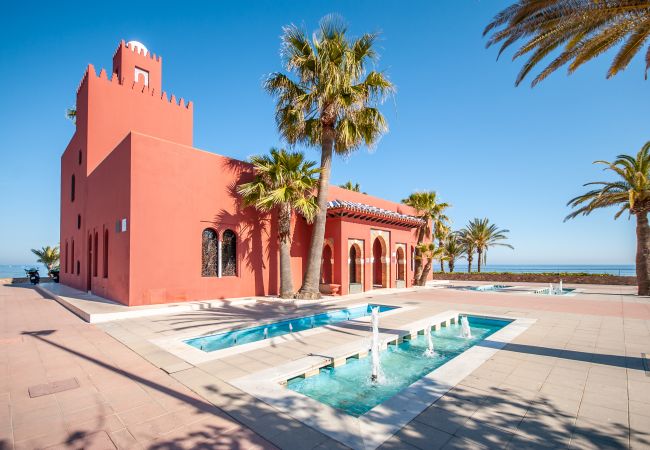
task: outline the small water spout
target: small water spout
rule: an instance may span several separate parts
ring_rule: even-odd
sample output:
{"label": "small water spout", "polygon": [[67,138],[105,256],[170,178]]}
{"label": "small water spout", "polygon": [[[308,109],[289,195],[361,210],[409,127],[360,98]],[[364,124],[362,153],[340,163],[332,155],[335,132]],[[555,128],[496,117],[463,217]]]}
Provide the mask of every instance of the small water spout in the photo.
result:
{"label": "small water spout", "polygon": [[562,295],[563,293],[563,283],[561,279],[560,278],[559,287],[559,294]]}
{"label": "small water spout", "polygon": [[347,319],[349,322],[350,318],[350,314],[351,313],[347,312]]}
{"label": "small water spout", "polygon": [[432,357],[435,356],[435,352],[434,347],[432,336],[432,328],[433,327],[429,326],[425,329],[426,338],[427,342],[427,349],[424,354],[424,355],[428,357]]}
{"label": "small water spout", "polygon": [[293,331],[293,327],[291,321],[289,324],[289,332],[292,333]]}
{"label": "small water spout", "polygon": [[264,328],[264,339],[267,339],[268,337],[268,328]]}
{"label": "small water spout", "polygon": [[233,344],[236,345],[237,343],[237,334],[234,334],[233,337]]}
{"label": "small water spout", "polygon": [[472,337],[471,332],[471,330],[467,316],[462,316],[461,319],[462,337],[466,338],[467,339]]}
{"label": "small water spout", "polygon": [[314,317],[311,317],[311,328],[314,328],[315,326],[315,321]]}
{"label": "small water spout", "polygon": [[554,295],[553,283],[549,283],[549,295]]}
{"label": "small water spout", "polygon": [[381,375],[380,359],[379,338],[379,308],[375,306],[372,310],[371,320],[372,328],[371,354],[372,362],[371,382],[375,383],[379,383]]}

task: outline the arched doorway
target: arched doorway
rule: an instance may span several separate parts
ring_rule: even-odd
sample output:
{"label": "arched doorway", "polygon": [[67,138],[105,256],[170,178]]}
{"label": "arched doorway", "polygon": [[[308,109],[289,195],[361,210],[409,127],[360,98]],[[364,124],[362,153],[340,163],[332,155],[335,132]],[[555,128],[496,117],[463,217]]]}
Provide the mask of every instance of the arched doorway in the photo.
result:
{"label": "arched doorway", "polygon": [[396,287],[401,288],[406,287],[406,261],[404,248],[402,246],[398,246],[396,252]]}
{"label": "arched doorway", "polygon": [[363,291],[363,268],[362,264],[363,258],[363,252],[361,247],[358,243],[354,243],[350,246],[348,262],[349,268],[349,293],[358,293]]}
{"label": "arched doorway", "polygon": [[323,249],[322,257],[321,274],[321,284],[332,284],[332,251],[330,245],[326,245]]}
{"label": "arched doorway", "polygon": [[387,287],[387,265],[385,261],[387,252],[386,249],[386,245],[382,237],[378,237],[374,239],[372,251],[373,253],[373,288],[383,288]]}

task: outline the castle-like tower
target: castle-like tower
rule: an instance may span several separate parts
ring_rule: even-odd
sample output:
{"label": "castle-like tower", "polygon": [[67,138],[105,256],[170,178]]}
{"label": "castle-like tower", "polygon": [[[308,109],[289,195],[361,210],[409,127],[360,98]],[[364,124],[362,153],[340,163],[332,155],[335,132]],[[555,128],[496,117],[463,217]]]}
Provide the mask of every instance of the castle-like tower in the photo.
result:
{"label": "castle-like tower", "polygon": [[[134,131],[188,146],[192,145],[193,105],[162,91],[162,58],[151,53],[141,43],[121,41],[114,54],[111,76],[102,68],[98,76],[93,65],[89,64],[77,90],[76,103],[76,131],[61,158],[61,278],[63,282],[79,289],[102,293],[115,298],[124,298],[128,292],[117,283],[109,287],[109,270],[122,277],[122,281],[128,281],[128,274],[121,261],[112,268],[109,254],[118,251],[120,239],[125,239],[129,232],[130,198],[128,191],[130,184],[130,161],[125,152],[117,151]],[[111,240],[111,233],[119,234]]]}

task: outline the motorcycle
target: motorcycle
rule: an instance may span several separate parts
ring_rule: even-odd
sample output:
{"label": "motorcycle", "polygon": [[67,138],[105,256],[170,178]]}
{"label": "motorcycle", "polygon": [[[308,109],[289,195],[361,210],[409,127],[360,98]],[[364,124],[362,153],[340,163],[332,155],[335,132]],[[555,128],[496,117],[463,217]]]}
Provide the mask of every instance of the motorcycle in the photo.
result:
{"label": "motorcycle", "polygon": [[51,270],[50,269],[49,274],[53,282],[58,283],[59,283],[59,278],[60,270],[59,268],[55,268]]}
{"label": "motorcycle", "polygon": [[40,281],[40,275],[38,269],[34,268],[29,268],[31,269],[25,269],[25,270],[27,277],[31,283],[35,285],[39,283]]}

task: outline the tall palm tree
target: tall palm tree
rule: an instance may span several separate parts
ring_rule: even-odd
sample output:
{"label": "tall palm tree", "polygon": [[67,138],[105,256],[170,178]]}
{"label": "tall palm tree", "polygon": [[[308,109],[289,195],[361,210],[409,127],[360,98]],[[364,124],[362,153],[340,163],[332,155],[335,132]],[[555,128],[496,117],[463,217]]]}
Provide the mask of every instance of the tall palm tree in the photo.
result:
{"label": "tall palm tree", "polygon": [[[501,44],[499,54],[518,41],[521,45],[512,58],[516,59],[524,55],[530,55],[517,77],[515,84],[519,85],[532,69],[556,49],[561,48],[558,55],[532,80],[533,87],[559,68],[567,64],[569,74],[573,73],[581,65],[614,47],[619,46],[607,73],[607,79],[625,69],[636,54],[645,47],[650,36],[650,2],[645,0],[520,0],[498,13],[484,31],[484,35],[491,33],[487,45]],[[650,46],[645,54],[646,68],[646,79],[650,61]]]}
{"label": "tall palm tree", "polygon": [[[439,215],[434,222],[434,236],[438,241],[439,247],[444,247],[444,242],[450,234],[451,230],[447,223],[447,219],[441,219]],[[442,273],[444,273],[444,260],[446,259],[440,258],[440,268]],[[442,216],[446,218],[443,214]]]}
{"label": "tall palm tree", "polygon": [[339,187],[355,192],[361,192],[360,185],[359,183],[352,183],[352,181],[347,181],[347,182],[339,186]]}
{"label": "tall palm tree", "polygon": [[466,247],[464,246],[460,236],[458,232],[451,232],[446,238],[443,242],[442,246],[449,268],[450,273],[454,273],[455,263],[456,261],[464,256],[466,251]]}
{"label": "tall palm tree", "polygon": [[48,273],[55,267],[59,264],[60,256],[59,245],[53,246],[55,247],[46,246],[39,249],[31,249],[31,252],[38,257],[37,262],[41,263],[48,269]]}
{"label": "tall palm tree", "polygon": [[450,205],[444,202],[438,202],[436,191],[425,191],[411,193],[408,198],[402,200],[403,203],[413,208],[417,211],[419,217],[423,219],[423,223],[418,229],[417,244],[415,250],[414,280],[418,283],[421,277],[423,269],[422,256],[420,252],[420,246],[424,243],[425,238],[430,240],[432,232],[431,226],[433,225],[435,230],[436,224],[440,224],[446,222],[449,218],[443,213]]}
{"label": "tall palm tree", "polygon": [[640,150],[635,157],[628,155],[618,155],[616,160],[612,162],[602,161],[595,161],[594,164],[605,164],[605,170],[613,172],[618,178],[614,181],[598,181],[585,184],[584,186],[590,186],[594,185],[599,187],[570,200],[567,205],[577,209],[566,217],[565,221],[581,215],[588,215],[596,209],[616,206],[620,208],[613,217],[617,219],[625,212],[636,217],[637,250],[636,255],[636,267],[638,290],[638,295],[650,295],[650,232],[648,222],[648,212],[650,208],[650,142],[647,142]]}
{"label": "tall palm tree", "polygon": [[458,231],[459,239],[463,247],[464,253],[468,262],[468,273],[471,273],[472,266],[475,250],[476,252],[476,246],[474,238],[471,232],[467,227]]}
{"label": "tall palm tree", "polygon": [[318,209],[314,196],[319,170],[312,161],[305,161],[303,154],[298,152],[288,152],[283,149],[271,149],[270,155],[254,156],[250,158],[256,176],[253,181],[239,185],[237,190],[244,200],[244,204],[265,212],[276,211],[278,223],[278,238],[280,245],[280,297],[289,298],[294,295],[290,258],[291,238],[291,223],[294,210],[304,216],[307,221],[311,223],[316,215]]}
{"label": "tall palm tree", "polygon": [[506,229],[500,229],[494,224],[490,224],[487,218],[481,219],[475,218],[467,224],[466,233],[468,237],[474,244],[477,254],[477,271],[481,273],[481,265],[487,263],[487,251],[490,247],[497,246],[501,246],[515,249],[512,245],[502,242],[507,239],[506,235],[510,231]]}
{"label": "tall palm tree", "polygon": [[422,272],[417,280],[417,286],[424,286],[428,275],[431,271],[432,266],[435,259],[445,259],[444,253],[444,249],[436,246],[434,242],[429,243],[424,243],[417,246],[416,249],[419,250],[419,255],[416,255],[416,260],[418,259],[422,262],[426,259]]}
{"label": "tall palm tree", "polygon": [[347,29],[341,19],[334,16],[326,16],[320,22],[319,27],[310,40],[304,31],[294,25],[285,26],[282,37],[282,54],[286,71],[295,75],[294,80],[287,74],[278,72],[270,75],[265,82],[265,89],[276,98],[276,120],[279,131],[289,144],[301,143],[311,146],[320,146],[321,154],[320,175],[317,200],[319,210],[315,218],[305,274],[299,294],[300,298],[320,298],[319,283],[325,229],[329,182],[333,153],[344,155],[351,153],[363,145],[373,146],[387,129],[387,123],[377,107],[393,89],[391,82],[380,72],[368,69],[368,64],[377,57],[374,45],[377,34],[365,34],[353,41],[347,37]]}

